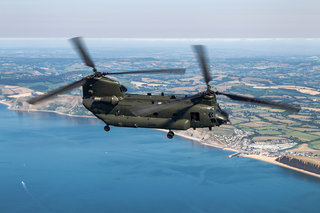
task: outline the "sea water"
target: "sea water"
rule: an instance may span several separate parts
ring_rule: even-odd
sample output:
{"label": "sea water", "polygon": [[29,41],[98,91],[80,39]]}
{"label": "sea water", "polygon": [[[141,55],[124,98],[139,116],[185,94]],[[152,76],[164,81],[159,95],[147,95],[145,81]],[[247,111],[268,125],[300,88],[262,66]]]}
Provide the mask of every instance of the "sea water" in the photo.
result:
{"label": "sea water", "polygon": [[5,105],[0,105],[0,213],[21,212],[96,212],[216,212],[318,212],[320,208],[320,180],[316,178],[260,161],[244,158],[225,158],[230,152],[200,145],[195,142],[175,136],[172,140],[167,140],[166,133],[150,129],[137,129],[112,127],[110,132],[104,132],[102,123],[96,119],[72,118],[49,113],[25,113],[6,110]]}

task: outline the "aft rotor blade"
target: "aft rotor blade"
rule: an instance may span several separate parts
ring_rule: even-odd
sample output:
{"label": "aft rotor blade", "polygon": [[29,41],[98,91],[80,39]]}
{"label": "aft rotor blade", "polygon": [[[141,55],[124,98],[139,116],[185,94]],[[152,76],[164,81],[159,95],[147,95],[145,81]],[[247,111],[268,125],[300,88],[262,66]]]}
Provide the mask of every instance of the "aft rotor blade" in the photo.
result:
{"label": "aft rotor blade", "polygon": [[26,101],[30,104],[34,104],[38,103],[42,101],[44,101],[53,97],[59,94],[64,93],[68,91],[83,85],[86,81],[86,77],[80,80],[67,85],[57,89],[49,92],[43,95],[38,96],[30,99]]}
{"label": "aft rotor blade", "polygon": [[192,45],[193,48],[196,53],[200,67],[202,71],[204,78],[205,81],[208,86],[210,84],[208,83],[212,80],[211,79],[209,68],[208,64],[209,65],[205,48],[203,45]]}
{"label": "aft rotor blade", "polygon": [[149,70],[133,71],[129,71],[113,73],[103,73],[103,75],[113,75],[130,74],[139,74],[143,73],[154,74],[162,73],[177,74],[184,74],[186,69],[157,69],[153,70]]}
{"label": "aft rotor blade", "polygon": [[[129,110],[136,116],[141,116],[150,114],[155,112],[160,111],[172,105],[180,103],[188,100],[192,100],[193,99],[202,96],[199,94],[197,94],[192,96],[178,99],[175,100],[162,102],[162,104],[158,104],[148,105],[146,106],[133,109]],[[188,106],[189,106],[193,105],[192,101]]]}
{"label": "aft rotor blade", "polygon": [[298,105],[291,105],[279,102],[277,102],[269,100],[256,98],[245,96],[233,94],[224,93],[220,92],[217,91],[216,94],[219,95],[223,95],[233,100],[245,102],[248,102],[252,104],[263,105],[277,108],[290,111],[297,113],[301,110],[301,107]]}
{"label": "aft rotor blade", "polygon": [[93,71],[96,72],[96,69],[94,64],[90,57],[88,52],[85,46],[82,38],[80,37],[76,37],[69,40],[71,41],[71,42],[79,54],[86,65],[93,68]]}

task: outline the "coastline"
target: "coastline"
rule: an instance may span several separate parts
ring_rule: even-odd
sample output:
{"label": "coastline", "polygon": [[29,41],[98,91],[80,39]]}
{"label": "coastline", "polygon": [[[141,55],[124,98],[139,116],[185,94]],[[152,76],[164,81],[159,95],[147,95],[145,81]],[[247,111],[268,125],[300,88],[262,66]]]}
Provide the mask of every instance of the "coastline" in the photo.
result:
{"label": "coastline", "polygon": [[[177,134],[177,136],[192,140],[196,141],[203,145],[219,149],[233,152],[238,153],[239,153],[239,151],[235,149],[229,148],[219,144],[207,143],[201,142],[201,140],[197,138],[195,138],[191,136],[185,135],[181,133],[175,133],[176,136]],[[161,131],[168,132],[165,130],[159,130]]]}
{"label": "coastline", "polygon": [[[276,160],[277,157],[270,157],[259,155],[244,155],[244,154],[238,157],[242,157],[249,158],[253,159],[269,163],[279,166],[296,171],[302,173],[313,176],[319,178],[320,178],[320,175],[301,169],[284,164],[277,161]],[[221,145],[217,144],[213,144],[205,143],[201,142],[201,140],[197,138],[193,138],[192,136],[188,136],[180,133],[175,133],[175,135],[191,140],[195,141],[205,146],[209,146],[215,148],[228,151],[235,152],[231,156],[235,154],[241,154],[238,150],[226,147],[224,147]],[[158,130],[166,132],[166,130]]]}
{"label": "coastline", "polygon": [[277,161],[276,160],[277,157],[270,157],[258,155],[245,155],[241,156],[244,157],[258,160],[266,162],[273,164],[289,169],[294,170],[298,172],[313,176],[319,178],[320,178],[320,175],[304,170],[294,167],[281,163]]}
{"label": "coastline", "polygon": [[9,107],[12,106],[8,103],[1,100],[0,99],[0,104],[1,104],[5,105]]}
{"label": "coastline", "polygon": [[61,112],[49,110],[45,110],[29,109],[24,110],[22,109],[11,109],[12,105],[6,102],[0,100],[0,104],[2,104],[8,106],[8,109],[11,110],[15,111],[30,112],[38,112],[53,113],[64,116],[74,117],[83,118],[96,118],[95,116],[91,115],[92,116],[88,115],[74,115]]}
{"label": "coastline", "polygon": [[[258,155],[241,155],[241,157],[244,157],[253,159],[258,160],[269,163],[289,169],[302,173],[313,176],[319,178],[320,178],[320,175],[304,170],[281,163],[275,160],[278,157],[270,157]],[[174,134],[176,135],[183,138],[195,141],[202,145],[212,147],[218,149],[229,151],[240,154],[242,153],[238,150],[223,146],[223,145],[211,143],[205,143],[201,141],[201,139],[193,137],[188,135],[184,135],[184,134],[179,132]],[[72,117],[87,118],[95,118],[94,116],[76,115],[72,115],[60,112],[47,110],[42,110],[30,109],[26,110],[16,109],[9,109],[12,105],[4,101],[0,100],[0,104],[6,105],[7,106],[9,110],[19,111],[32,112],[43,112],[59,114],[59,115]],[[167,132],[167,130],[161,129],[154,129],[163,132]]]}
{"label": "coastline", "polygon": [[42,110],[30,109],[26,110],[16,109],[9,109],[12,110],[16,111],[31,112],[38,112],[53,113],[64,116],[74,117],[83,118],[95,118],[97,117],[93,116],[87,115],[89,116],[83,115],[74,115],[61,112],[48,110]]}

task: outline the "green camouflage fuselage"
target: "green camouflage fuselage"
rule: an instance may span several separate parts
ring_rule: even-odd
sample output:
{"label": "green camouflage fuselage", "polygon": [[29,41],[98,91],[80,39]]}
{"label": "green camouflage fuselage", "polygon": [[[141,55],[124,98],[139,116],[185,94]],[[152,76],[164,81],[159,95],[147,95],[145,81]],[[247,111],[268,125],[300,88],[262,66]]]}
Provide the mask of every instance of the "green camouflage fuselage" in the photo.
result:
{"label": "green camouflage fuselage", "polygon": [[193,99],[169,105],[162,109],[142,116],[135,116],[130,110],[132,109],[154,105],[160,105],[165,102],[181,99],[180,97],[159,95],[152,95],[126,94],[126,88],[124,87],[118,82],[108,78],[102,77],[89,78],[83,88],[83,105],[96,116],[108,125],[127,127],[131,127],[154,128],[176,130],[185,130],[191,128],[201,128],[218,126],[227,122],[228,118],[228,114],[223,110],[222,111],[217,103],[215,95],[206,95]]}

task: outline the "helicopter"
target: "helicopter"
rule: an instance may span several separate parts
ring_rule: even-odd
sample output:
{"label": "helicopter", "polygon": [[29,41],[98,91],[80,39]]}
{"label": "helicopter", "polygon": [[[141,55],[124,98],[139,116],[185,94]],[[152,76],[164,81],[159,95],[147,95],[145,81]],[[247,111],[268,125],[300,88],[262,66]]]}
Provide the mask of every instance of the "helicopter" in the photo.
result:
{"label": "helicopter", "polygon": [[297,105],[291,105],[270,100],[235,94],[225,93],[213,90],[210,85],[211,78],[205,46],[201,45],[196,45],[192,46],[197,58],[206,86],[206,90],[189,96],[182,97],[178,97],[174,95],[164,95],[163,91],[160,95],[153,95],[149,93],[146,95],[127,93],[127,88],[118,82],[106,76],[113,75],[140,74],[157,74],[161,73],[174,74],[184,74],[186,69],[164,69],[152,70],[132,71],[111,73],[98,71],[87,50],[81,37],[69,39],[85,64],[93,69],[93,74],[87,76],[77,81],[42,95],[26,100],[30,104],[36,104],[81,86],[83,93],[82,102],[85,108],[105,123],[104,130],[108,132],[111,126],[141,128],[147,128],[164,129],[168,130],[167,137],[171,140],[174,136],[173,130],[186,130],[190,128],[209,128],[211,131],[213,127],[222,125],[230,122],[228,112],[220,108],[216,98],[219,94],[225,96],[232,100],[246,102],[251,104],[267,106],[282,109],[296,113],[300,111],[301,107]]}

